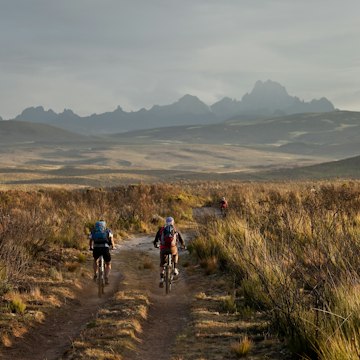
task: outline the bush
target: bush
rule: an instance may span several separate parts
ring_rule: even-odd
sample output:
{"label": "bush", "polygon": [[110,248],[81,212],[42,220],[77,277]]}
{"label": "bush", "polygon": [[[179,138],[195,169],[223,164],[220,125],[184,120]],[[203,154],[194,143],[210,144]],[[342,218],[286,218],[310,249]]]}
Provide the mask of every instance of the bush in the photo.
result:
{"label": "bush", "polygon": [[19,295],[13,295],[13,297],[9,302],[8,307],[9,305],[9,310],[13,313],[23,314],[24,313],[26,309],[26,305],[23,301]]}

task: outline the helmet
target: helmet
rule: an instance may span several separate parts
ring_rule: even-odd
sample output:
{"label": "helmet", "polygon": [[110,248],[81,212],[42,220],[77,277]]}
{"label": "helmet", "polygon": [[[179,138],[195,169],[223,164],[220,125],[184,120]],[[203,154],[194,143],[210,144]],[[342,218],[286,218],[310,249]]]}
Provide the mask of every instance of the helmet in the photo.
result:
{"label": "helmet", "polygon": [[225,201],[225,197],[221,197],[223,198],[220,200]]}
{"label": "helmet", "polygon": [[104,220],[100,220],[96,222],[95,227],[97,228],[101,228],[106,229],[106,222]]}
{"label": "helmet", "polygon": [[173,217],[167,217],[166,220],[166,224],[169,225],[174,225],[174,221]]}

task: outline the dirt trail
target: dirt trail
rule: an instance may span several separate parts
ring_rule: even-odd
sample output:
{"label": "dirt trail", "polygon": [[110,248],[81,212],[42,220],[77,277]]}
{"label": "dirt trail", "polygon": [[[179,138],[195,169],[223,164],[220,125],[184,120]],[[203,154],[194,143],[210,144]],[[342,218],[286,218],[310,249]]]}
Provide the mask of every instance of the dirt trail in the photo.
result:
{"label": "dirt trail", "polygon": [[[189,307],[191,299],[185,280],[184,272],[180,273],[179,278],[174,282],[171,293],[166,296],[164,288],[158,288],[159,274],[159,268],[156,266],[153,272],[153,281],[147,287],[151,303],[148,318],[144,324],[140,342],[135,352],[128,353],[125,358],[128,360],[153,360],[168,360],[171,358],[170,354],[176,339],[176,335],[180,333],[189,320]],[[151,254],[154,258],[154,262],[158,265],[159,250],[151,247],[151,238],[138,238],[124,245],[125,248],[136,249]]]}

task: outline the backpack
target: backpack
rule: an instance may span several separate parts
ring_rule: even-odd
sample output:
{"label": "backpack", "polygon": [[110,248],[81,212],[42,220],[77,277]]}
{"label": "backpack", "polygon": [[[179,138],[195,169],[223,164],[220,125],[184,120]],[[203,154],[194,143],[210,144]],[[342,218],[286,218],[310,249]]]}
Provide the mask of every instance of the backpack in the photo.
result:
{"label": "backpack", "polygon": [[163,227],[161,233],[160,242],[162,246],[169,248],[173,246],[176,246],[176,233],[175,229],[173,225],[167,225]]}
{"label": "backpack", "polygon": [[93,229],[92,234],[92,239],[94,242],[94,244],[108,244],[109,241],[108,236],[108,232],[103,222],[99,221],[95,223],[94,231]]}

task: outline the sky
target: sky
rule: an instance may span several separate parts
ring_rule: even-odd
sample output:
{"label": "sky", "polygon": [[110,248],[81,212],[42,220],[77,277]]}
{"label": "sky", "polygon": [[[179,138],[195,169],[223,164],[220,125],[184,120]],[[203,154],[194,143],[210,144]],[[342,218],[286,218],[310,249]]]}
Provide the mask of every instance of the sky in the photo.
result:
{"label": "sky", "polygon": [[303,0],[299,1],[277,0],[0,0],[0,116],[4,119],[13,118],[29,106],[39,106],[59,112],[69,108],[81,116],[112,111],[120,105],[126,112],[173,103],[186,94],[194,95],[210,106],[225,96],[239,100],[252,90],[257,80],[273,80],[284,86],[290,95],[306,101],[326,97],[339,109],[360,111],[360,0]]}

